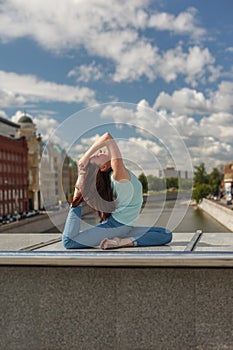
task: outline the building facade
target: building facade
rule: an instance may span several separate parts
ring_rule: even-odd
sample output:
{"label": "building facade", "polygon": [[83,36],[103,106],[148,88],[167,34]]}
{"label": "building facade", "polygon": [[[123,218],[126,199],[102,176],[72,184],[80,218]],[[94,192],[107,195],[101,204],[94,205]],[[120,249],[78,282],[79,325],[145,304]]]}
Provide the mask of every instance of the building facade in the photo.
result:
{"label": "building facade", "polygon": [[233,197],[233,161],[226,163],[224,170],[224,191],[226,196],[226,200],[230,203]]}
{"label": "building facade", "polygon": [[17,124],[0,117],[0,215],[5,215],[12,214],[16,211],[20,212],[29,210],[48,209],[51,207],[65,203],[70,200],[77,177],[77,163],[68,156],[66,152],[60,145],[50,142],[46,145],[43,145],[41,136],[36,131],[36,126],[30,117],[24,113],[19,120]]}
{"label": "building facade", "polygon": [[27,141],[28,145],[28,172],[29,192],[28,197],[29,195],[29,210],[35,209],[36,210],[40,209],[41,205],[40,195],[39,180],[39,169],[42,153],[42,140],[41,136],[36,134],[36,126],[33,122],[31,118],[25,114],[20,118],[18,122],[20,126],[18,133],[19,137],[25,137]]}
{"label": "building facade", "polygon": [[18,131],[20,127],[21,126],[15,123],[10,121],[10,120],[0,117],[0,135],[1,135],[12,138],[17,138],[18,136]]}
{"label": "building facade", "polygon": [[28,151],[27,142],[25,138],[16,139],[0,135],[0,215],[3,216],[10,214],[10,215],[18,213],[25,212],[29,210],[28,192]]}
{"label": "building facade", "polygon": [[77,179],[77,164],[72,158],[67,155],[66,151],[57,144],[51,143],[53,142],[49,142],[44,146],[40,169],[40,183],[41,195],[43,203],[44,209],[49,209],[57,205],[61,206],[63,204],[69,202],[73,193],[74,189],[74,185]]}

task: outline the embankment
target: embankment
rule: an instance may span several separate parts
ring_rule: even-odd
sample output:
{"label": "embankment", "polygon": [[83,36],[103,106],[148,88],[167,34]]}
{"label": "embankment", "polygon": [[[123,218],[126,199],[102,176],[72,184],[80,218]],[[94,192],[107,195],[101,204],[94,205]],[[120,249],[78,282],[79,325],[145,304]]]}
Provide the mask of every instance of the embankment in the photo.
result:
{"label": "embankment", "polygon": [[233,232],[233,212],[231,208],[225,207],[218,203],[211,200],[205,199],[203,199],[201,203],[197,206],[203,210],[227,228]]}

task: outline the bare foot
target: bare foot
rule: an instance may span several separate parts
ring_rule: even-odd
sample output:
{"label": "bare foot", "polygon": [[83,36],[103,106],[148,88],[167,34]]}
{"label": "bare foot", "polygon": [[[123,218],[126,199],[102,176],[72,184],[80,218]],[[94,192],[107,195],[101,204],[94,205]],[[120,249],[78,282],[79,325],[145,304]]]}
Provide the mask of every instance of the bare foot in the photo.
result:
{"label": "bare foot", "polygon": [[131,239],[129,238],[123,238],[115,237],[111,239],[107,238],[106,238],[100,242],[100,248],[104,250],[108,249],[112,249],[122,247],[132,247],[133,245],[133,243]]}
{"label": "bare foot", "polygon": [[100,248],[105,250],[106,249],[115,248],[119,247],[119,240],[121,240],[117,237],[115,237],[111,239],[106,238],[102,240],[100,244]]}

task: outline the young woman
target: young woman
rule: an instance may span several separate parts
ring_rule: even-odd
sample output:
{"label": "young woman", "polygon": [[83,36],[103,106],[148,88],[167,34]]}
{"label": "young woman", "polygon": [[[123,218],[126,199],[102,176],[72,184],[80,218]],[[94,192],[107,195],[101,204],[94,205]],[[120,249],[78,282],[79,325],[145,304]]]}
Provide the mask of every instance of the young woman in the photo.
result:
{"label": "young woman", "polygon": [[[125,167],[120,151],[114,139],[109,133],[105,133],[93,144],[78,162],[79,174],[75,187],[74,195],[68,215],[62,237],[64,247],[68,249],[77,248],[99,247],[103,249],[123,247],[164,245],[170,242],[172,238],[172,234],[169,230],[159,227],[143,227],[137,226],[137,222],[143,201],[141,183],[133,173]],[[100,218],[100,224],[95,227],[80,232],[80,228],[82,205],[83,200],[99,214]],[[103,147],[107,151],[102,151]]]}

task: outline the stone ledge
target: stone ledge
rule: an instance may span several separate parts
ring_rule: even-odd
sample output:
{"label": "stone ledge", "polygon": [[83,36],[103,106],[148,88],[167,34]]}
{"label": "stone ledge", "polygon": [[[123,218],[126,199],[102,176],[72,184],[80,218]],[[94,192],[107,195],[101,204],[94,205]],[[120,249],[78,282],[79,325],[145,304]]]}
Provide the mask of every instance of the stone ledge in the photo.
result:
{"label": "stone ledge", "polygon": [[140,251],[123,252],[115,251],[63,251],[59,252],[29,251],[2,251],[0,254],[0,265],[26,265],[49,266],[83,266],[96,267],[100,266],[111,267],[162,267],[172,267],[176,268],[183,267],[233,267],[233,252],[178,252]]}
{"label": "stone ledge", "polygon": [[204,198],[200,204],[197,206],[200,208],[220,223],[233,232],[233,213],[231,209],[226,207],[225,207],[217,202]]}

